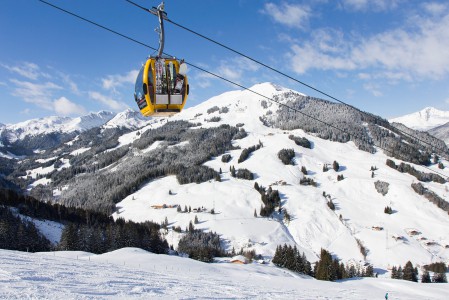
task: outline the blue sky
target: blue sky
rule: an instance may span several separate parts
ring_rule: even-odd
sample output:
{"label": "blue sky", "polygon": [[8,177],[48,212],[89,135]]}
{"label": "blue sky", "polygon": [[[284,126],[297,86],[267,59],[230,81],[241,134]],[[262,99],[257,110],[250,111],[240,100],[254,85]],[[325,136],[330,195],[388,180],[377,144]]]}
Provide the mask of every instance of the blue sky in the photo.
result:
{"label": "blue sky", "polygon": [[[417,111],[427,106],[449,111],[449,5],[448,1],[360,0],[261,1],[249,0],[181,0],[164,2],[170,19],[261,61],[358,108],[389,118]],[[52,115],[75,116],[102,110],[121,111],[127,108],[137,109],[133,99],[133,87],[138,68],[153,51],[54,9],[36,0],[3,0],[0,7],[0,123],[8,124]],[[246,86],[268,81],[314,96],[326,98],[309,89],[170,24],[166,24],[166,52]],[[159,39],[154,31],[158,19],[122,0],[47,0],[54,4],[157,48]],[[189,69],[190,92],[188,106],[194,106],[217,94],[238,88],[194,69]],[[134,0],[139,4],[149,7],[158,5],[160,1]]]}

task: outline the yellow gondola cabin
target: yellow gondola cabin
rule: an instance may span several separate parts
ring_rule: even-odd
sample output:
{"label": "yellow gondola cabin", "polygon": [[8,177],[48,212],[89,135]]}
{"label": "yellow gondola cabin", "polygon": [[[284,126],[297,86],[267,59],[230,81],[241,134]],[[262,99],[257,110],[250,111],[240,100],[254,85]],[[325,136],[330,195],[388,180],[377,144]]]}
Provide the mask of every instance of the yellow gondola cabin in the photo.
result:
{"label": "yellow gondola cabin", "polygon": [[136,80],[134,98],[141,112],[145,116],[169,116],[180,112],[183,108],[186,102],[189,91],[188,79],[186,75],[187,67],[184,62],[180,62],[174,58],[170,58],[150,57],[142,67]]}

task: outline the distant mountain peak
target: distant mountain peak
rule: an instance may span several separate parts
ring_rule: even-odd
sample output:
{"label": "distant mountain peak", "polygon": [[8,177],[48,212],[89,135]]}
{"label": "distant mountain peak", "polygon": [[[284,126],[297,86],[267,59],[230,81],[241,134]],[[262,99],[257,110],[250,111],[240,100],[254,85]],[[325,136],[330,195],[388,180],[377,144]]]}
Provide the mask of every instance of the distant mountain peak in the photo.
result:
{"label": "distant mountain peak", "polygon": [[124,127],[132,129],[136,129],[141,127],[145,125],[150,119],[146,118],[145,117],[141,115],[141,113],[128,108],[128,109],[125,110],[117,114],[109,121],[103,126],[107,128],[116,127]]}
{"label": "distant mountain peak", "polygon": [[401,123],[408,127],[413,129],[426,131],[444,124],[449,122],[449,111],[445,111],[439,110],[433,107],[425,107],[425,108],[417,112],[388,120],[391,122]]}
{"label": "distant mountain peak", "polygon": [[279,85],[275,84],[271,82],[263,82],[265,83],[260,83],[256,84],[249,88],[251,90],[255,92],[260,93],[267,96],[277,94],[281,92],[287,92],[291,91],[297,93],[299,92],[297,92]]}
{"label": "distant mountain peak", "polygon": [[434,116],[444,116],[444,115],[446,112],[439,110],[433,107],[427,107],[422,110],[418,112],[423,119],[427,121],[428,121]]}

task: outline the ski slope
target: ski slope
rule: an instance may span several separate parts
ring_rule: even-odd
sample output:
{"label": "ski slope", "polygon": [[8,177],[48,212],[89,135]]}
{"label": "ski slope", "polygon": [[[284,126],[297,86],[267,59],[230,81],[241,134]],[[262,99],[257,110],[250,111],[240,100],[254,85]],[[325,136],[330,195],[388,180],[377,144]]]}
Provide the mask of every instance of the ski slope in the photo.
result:
{"label": "ski slope", "polygon": [[82,252],[29,253],[14,251],[0,250],[0,299],[230,299],[377,299],[384,299],[385,292],[389,292],[389,299],[447,299],[449,295],[449,284],[424,284],[392,279],[368,278],[331,282],[319,281],[312,278],[300,276],[274,266],[254,264],[246,265],[236,265],[225,262],[209,264],[175,256],[158,255],[134,248],[126,248],[99,255]]}

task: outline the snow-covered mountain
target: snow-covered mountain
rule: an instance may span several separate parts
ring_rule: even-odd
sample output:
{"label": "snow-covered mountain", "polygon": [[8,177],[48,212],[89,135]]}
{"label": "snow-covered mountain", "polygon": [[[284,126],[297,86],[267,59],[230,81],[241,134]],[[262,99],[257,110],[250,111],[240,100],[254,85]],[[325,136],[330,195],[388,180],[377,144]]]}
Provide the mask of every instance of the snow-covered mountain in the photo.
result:
{"label": "snow-covered mountain", "polygon": [[[80,134],[70,142],[56,147],[33,162],[28,161],[18,167],[20,176],[27,174],[33,181],[28,188],[52,183],[53,194],[60,203],[91,208],[115,205],[114,217],[137,221],[151,220],[162,223],[167,217],[170,227],[164,238],[176,248],[183,233],[174,232],[174,227],[186,228],[196,215],[199,221],[196,228],[219,233],[224,241],[227,250],[253,250],[269,259],[278,245],[286,243],[297,246],[311,262],[316,261],[321,248],[325,248],[345,262],[353,261],[373,264],[378,271],[384,272],[392,265],[404,265],[408,260],[421,265],[431,262],[449,260],[449,220],[447,213],[413,190],[410,184],[418,182],[416,178],[386,166],[386,159],[392,159],[397,165],[401,162],[379,149],[373,140],[377,129],[383,134],[381,144],[384,148],[389,135],[396,142],[401,138],[388,123],[376,120],[376,124],[345,107],[318,99],[306,98],[303,94],[268,83],[252,86],[257,95],[248,91],[232,91],[219,95],[169,118],[150,119],[141,129],[110,137]],[[327,127],[319,128],[305,115],[281,110],[279,105],[257,94],[265,95],[337,126],[348,126],[352,137],[363,134],[364,143],[359,144],[342,134],[333,132]],[[270,217],[260,217],[261,195],[255,188],[255,183],[279,192],[283,211],[276,210]],[[424,187],[434,192],[443,199],[448,199],[448,183],[423,182]],[[250,170],[254,177],[253,181],[232,177],[230,168]],[[293,164],[284,165],[278,157],[281,149],[293,149]],[[242,162],[238,162],[243,150],[256,145],[263,145]],[[294,137],[308,139],[312,147],[306,148],[295,144]],[[429,168],[448,177],[449,171],[433,165]],[[388,186],[382,195],[376,187],[378,181]],[[335,161],[339,163],[339,169],[323,171]],[[200,181],[202,172],[215,174],[209,179]],[[227,147],[225,153],[230,155],[230,161],[222,159],[222,147]],[[178,212],[176,206],[192,208],[191,212]],[[305,179],[314,180],[315,185],[300,185]],[[416,170],[429,173],[429,169],[413,164]],[[387,206],[392,208],[392,215],[384,212]],[[308,131],[297,127],[303,121]],[[401,142],[412,148],[412,142]],[[191,183],[181,184],[179,178]],[[329,201],[333,203],[335,210],[331,210]],[[237,133],[228,138],[229,131]],[[232,147],[226,146],[229,139]],[[291,216],[288,220],[285,211]]]}
{"label": "snow-covered mountain", "polygon": [[8,125],[3,128],[3,131],[7,131],[8,141],[12,143],[27,136],[33,136],[58,132],[63,132],[68,133],[76,131],[84,131],[92,128],[101,126],[111,120],[115,115],[113,112],[101,111],[97,113],[93,113],[83,116],[74,118],[53,116],[25,121],[15,124]]}
{"label": "snow-covered mountain", "polygon": [[449,122],[449,111],[443,111],[436,109],[432,107],[427,107],[422,110],[414,113],[399,117],[393,118],[388,121],[393,122],[401,123],[410,128],[423,131],[427,131],[431,129],[442,125]]}
{"label": "snow-covered mountain", "polygon": [[123,127],[131,129],[135,129],[143,127],[148,121],[149,119],[144,117],[140,112],[129,109],[126,110],[117,114],[110,120],[106,123],[104,124],[104,128],[114,128]]}
{"label": "snow-covered mountain", "polygon": [[[220,156],[204,164],[215,170],[222,170],[222,181],[182,185],[172,176],[152,180],[117,204],[118,210],[113,216],[137,221],[152,220],[162,222],[166,216],[171,224],[185,228],[195,215],[177,213],[175,208],[159,210],[151,207],[161,204],[213,208],[221,214],[198,213],[199,228],[219,232],[235,249],[250,248],[266,255],[272,255],[277,244],[286,243],[296,244],[313,261],[322,246],[346,261],[353,259],[359,261],[364,259],[359,248],[361,242],[368,250],[367,261],[385,269],[391,264],[403,264],[409,259],[421,264],[429,262],[437,258],[449,260],[449,236],[443,231],[435,229],[449,227],[449,220],[446,213],[414,192],[410,185],[417,179],[409,175],[400,173],[386,166],[387,155],[380,152],[373,154],[361,151],[351,142],[342,144],[318,138],[299,129],[289,131],[265,126],[260,118],[264,116],[274,116],[278,105],[248,91],[233,91],[212,98],[175,116],[169,120],[188,120],[194,123],[200,122],[203,128],[220,126],[220,124],[241,125],[248,133],[247,137],[233,143],[242,149],[227,152],[233,157],[229,163],[223,163]],[[281,215],[274,217],[274,222],[264,218],[254,218],[254,210],[258,215],[261,204],[260,197],[253,187],[255,181],[265,187],[270,186],[280,192],[284,202],[283,207],[294,216],[289,222],[283,221]],[[297,93],[266,83],[252,87],[257,93],[271,97],[279,96],[279,102],[288,103],[291,98],[283,96]],[[255,174],[256,180],[250,181],[233,178],[228,170],[232,164],[236,168],[246,168]],[[283,148],[295,150],[294,165],[284,166],[278,158],[278,152]],[[240,163],[236,162],[243,149],[260,143],[264,147],[254,152],[247,161]],[[305,137],[314,145],[312,149],[302,148],[289,139],[289,135]],[[379,180],[389,183],[389,192],[384,197],[376,191],[374,183]],[[446,184],[427,183],[428,187],[446,199]],[[319,183],[318,188],[299,185],[300,180],[309,176]],[[338,173],[333,170],[322,172],[323,165],[331,164],[337,160],[342,167]],[[329,209],[322,192],[328,193],[338,208],[334,211]],[[141,154],[164,148],[163,143],[155,142]],[[176,246],[179,235],[171,231],[166,239]],[[394,206],[394,215],[384,213],[385,206]],[[370,169],[373,165],[378,167],[373,179]],[[429,227],[427,222],[431,219],[440,225]],[[119,173],[126,168],[119,165],[113,168]],[[420,232],[420,236],[414,236],[409,233],[414,230]],[[300,173],[303,165],[308,171],[307,175]],[[171,147],[188,147],[184,142]],[[425,245],[430,241],[435,241],[436,247]],[[345,180],[337,181],[337,175],[344,175]],[[427,171],[417,165],[418,170]],[[175,194],[170,197],[168,190]],[[153,124],[154,128],[163,124]]]}
{"label": "snow-covered mountain", "polygon": [[0,124],[0,131],[7,131],[9,142],[12,143],[27,136],[34,136],[44,134],[57,133],[62,132],[66,133],[77,132],[82,132],[97,127],[105,126],[105,128],[124,127],[133,129],[142,127],[148,120],[139,113],[130,109],[124,111],[116,114],[108,111],[101,111],[97,113],[91,113],[87,115],[73,118],[52,116],[48,117],[30,120],[14,124],[6,125]]}
{"label": "snow-covered mountain", "polygon": [[15,124],[0,126],[0,151],[4,157],[13,158],[18,155],[29,155],[30,152],[40,152],[60,142],[65,142],[76,134],[84,132],[93,128],[116,129],[124,129],[131,130],[139,128],[145,125],[149,121],[139,113],[129,109],[116,114],[111,112],[102,111],[74,118],[53,116],[44,118],[30,120]]}

